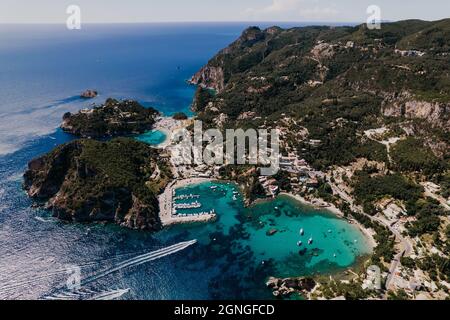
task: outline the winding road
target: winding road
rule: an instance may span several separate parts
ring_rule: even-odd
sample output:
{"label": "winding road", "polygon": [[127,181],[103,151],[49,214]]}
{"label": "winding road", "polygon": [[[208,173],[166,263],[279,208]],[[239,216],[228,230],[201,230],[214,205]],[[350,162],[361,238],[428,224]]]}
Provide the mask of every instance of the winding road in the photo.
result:
{"label": "winding road", "polygon": [[400,252],[397,253],[394,258],[391,262],[389,269],[389,274],[387,278],[385,286],[387,290],[389,290],[394,276],[401,265],[400,259],[405,256],[410,256],[413,251],[413,247],[409,240],[401,235],[402,234],[386,221],[378,217],[371,216],[363,212],[362,208],[354,204],[354,200],[345,192],[333,183],[327,178],[328,182],[332,188],[333,192],[341,197],[345,201],[350,204],[351,210],[362,214],[371,220],[371,221],[376,222],[386,227],[394,234],[396,241],[400,244],[401,248]]}

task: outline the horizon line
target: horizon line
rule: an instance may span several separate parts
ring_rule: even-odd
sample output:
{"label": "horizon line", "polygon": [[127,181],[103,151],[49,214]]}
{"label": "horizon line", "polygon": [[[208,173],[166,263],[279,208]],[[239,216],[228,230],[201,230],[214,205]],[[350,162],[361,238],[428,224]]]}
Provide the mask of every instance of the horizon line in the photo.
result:
{"label": "horizon line", "polygon": [[[237,24],[242,23],[251,24],[262,23],[266,24],[271,23],[298,24],[306,24],[306,23],[327,25],[340,24],[338,25],[347,24],[351,24],[353,25],[366,23],[366,21],[339,21],[341,20],[334,21],[312,20],[203,20],[199,21],[191,20],[163,20],[161,21],[113,21],[109,22],[105,21],[93,21],[83,22],[83,24],[90,25],[108,25],[117,24],[119,25],[128,24],[198,24],[224,23],[225,24]],[[66,21],[56,21],[46,22],[42,21],[18,22],[0,22],[0,25],[57,25],[66,24]],[[381,23],[389,23],[407,21],[415,20],[427,22],[436,22],[450,19],[450,18],[432,19],[411,18],[397,19],[383,19]]]}
{"label": "horizon line", "polygon": [[[321,23],[325,24],[360,23],[365,23],[362,21],[358,22],[352,21],[324,21],[316,20],[318,21],[310,20],[299,21],[289,20],[250,20],[228,21],[224,20],[198,21],[171,21],[148,21],[126,22],[122,21],[114,22],[83,22],[83,24],[177,24],[196,23],[200,24],[207,23],[264,23],[291,23],[289,24],[298,23]],[[55,25],[66,24],[65,20],[58,22],[0,22],[0,25],[34,25],[38,24],[47,25]]]}

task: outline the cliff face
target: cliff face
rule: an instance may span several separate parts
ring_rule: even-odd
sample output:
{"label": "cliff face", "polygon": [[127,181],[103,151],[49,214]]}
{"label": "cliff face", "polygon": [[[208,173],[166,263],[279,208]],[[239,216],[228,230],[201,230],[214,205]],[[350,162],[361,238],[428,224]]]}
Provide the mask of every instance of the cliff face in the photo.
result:
{"label": "cliff face", "polygon": [[446,103],[434,102],[420,101],[412,99],[408,101],[392,101],[383,107],[383,115],[391,117],[396,117],[410,119],[419,119],[424,120],[434,126],[440,127],[446,130],[450,130],[450,104]]}
{"label": "cliff face", "polygon": [[234,68],[239,66],[233,66],[229,65],[230,60],[230,56],[234,56],[242,54],[246,52],[250,52],[252,46],[262,41],[267,37],[273,36],[282,29],[273,27],[263,31],[256,27],[248,27],[237,40],[222,50],[214,57],[210,60],[208,64],[201,68],[189,81],[193,84],[198,85],[206,89],[212,89],[219,93],[223,92],[231,74],[234,72]]}
{"label": "cliff face", "polygon": [[54,216],[67,221],[87,222],[100,221],[112,222],[134,229],[156,230],[160,228],[158,201],[156,195],[149,187],[153,186],[165,187],[165,177],[163,173],[156,182],[149,179],[158,164],[156,151],[145,145],[130,139],[121,138],[104,143],[88,140],[79,140],[61,146],[43,157],[30,161],[27,171],[24,176],[24,187],[30,197],[44,203],[52,211]]}
{"label": "cliff face", "polygon": [[217,92],[221,92],[225,89],[224,71],[222,66],[212,66],[206,65],[191,78],[190,81],[193,84],[198,85],[206,89],[212,89]]}

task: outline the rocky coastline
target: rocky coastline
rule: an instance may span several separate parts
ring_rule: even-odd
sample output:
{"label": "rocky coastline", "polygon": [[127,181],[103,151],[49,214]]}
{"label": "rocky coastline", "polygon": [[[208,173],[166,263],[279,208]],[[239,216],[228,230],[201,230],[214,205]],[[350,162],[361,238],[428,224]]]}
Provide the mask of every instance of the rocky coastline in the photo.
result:
{"label": "rocky coastline", "polygon": [[266,283],[267,287],[272,290],[274,297],[279,298],[287,298],[296,293],[301,295],[306,296],[313,291],[317,284],[315,280],[311,278],[306,278],[302,277],[298,278],[288,278],[282,279],[271,277]]}
{"label": "rocky coastline", "polygon": [[75,114],[67,113],[63,116],[63,121],[60,127],[66,132],[84,138],[108,138],[143,133],[152,129],[155,122],[155,118],[160,114],[154,108],[146,108],[137,102],[132,100],[119,101],[114,99],[107,99],[105,103],[90,109],[84,109]]}
{"label": "rocky coastline", "polygon": [[[167,170],[164,163],[159,158],[158,152],[145,144],[126,138],[119,138],[106,142],[101,142],[93,140],[76,140],[58,147],[48,154],[29,162],[28,169],[25,173],[23,186],[29,196],[52,212],[53,216],[65,221],[82,222],[109,222],[133,229],[156,231],[161,228],[157,196],[160,190],[164,188],[169,178],[166,174]],[[157,171],[159,175],[153,175]]]}

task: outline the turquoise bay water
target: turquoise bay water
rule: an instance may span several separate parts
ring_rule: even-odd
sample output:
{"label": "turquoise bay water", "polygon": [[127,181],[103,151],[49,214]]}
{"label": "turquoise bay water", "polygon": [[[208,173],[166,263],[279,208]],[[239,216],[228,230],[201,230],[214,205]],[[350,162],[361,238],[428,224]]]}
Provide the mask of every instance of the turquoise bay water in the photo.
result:
{"label": "turquoise bay water", "polygon": [[[282,277],[305,276],[320,273],[332,273],[353,265],[359,257],[370,254],[371,248],[367,240],[359,229],[329,212],[308,207],[287,196],[280,196],[274,200],[262,202],[248,208],[244,208],[242,196],[237,194],[239,189],[235,184],[229,183],[210,182],[191,186],[177,190],[176,196],[189,194],[200,195],[200,199],[194,199],[202,204],[202,208],[178,210],[179,212],[191,214],[215,209],[218,215],[218,221],[207,225],[185,226],[175,228],[184,230],[204,244],[212,243],[218,246],[229,245],[234,254],[238,254],[243,249],[249,256],[248,265],[256,268],[271,265],[272,276]],[[179,200],[175,203],[189,203],[195,200]],[[273,236],[268,235],[269,230],[277,230]],[[219,232],[217,238],[210,238],[214,232]],[[300,234],[300,229],[304,229],[304,236]],[[314,242],[308,244],[310,237]],[[298,246],[301,240],[303,245]]]}
{"label": "turquoise bay water", "polygon": [[157,130],[153,130],[140,135],[138,135],[135,139],[137,140],[148,144],[152,146],[158,146],[165,142],[167,138],[167,136],[164,132]]}

